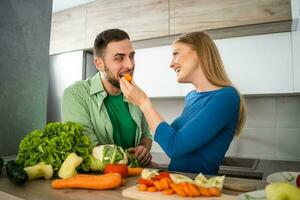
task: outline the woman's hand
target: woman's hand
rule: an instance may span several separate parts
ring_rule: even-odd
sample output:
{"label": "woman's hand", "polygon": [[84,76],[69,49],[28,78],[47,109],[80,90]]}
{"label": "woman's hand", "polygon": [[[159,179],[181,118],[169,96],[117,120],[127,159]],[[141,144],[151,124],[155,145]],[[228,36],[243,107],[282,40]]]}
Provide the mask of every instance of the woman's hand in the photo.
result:
{"label": "woman's hand", "polygon": [[146,94],[135,84],[133,80],[131,81],[131,85],[123,76],[120,81],[120,87],[125,97],[129,102],[134,104],[140,107],[141,108],[146,104],[150,101]]}
{"label": "woman's hand", "polygon": [[125,97],[129,102],[134,104],[138,106],[141,109],[152,132],[155,133],[156,128],[163,120],[159,113],[156,111],[147,95],[135,84],[133,80],[131,81],[131,85],[123,76],[120,81],[120,87]]}

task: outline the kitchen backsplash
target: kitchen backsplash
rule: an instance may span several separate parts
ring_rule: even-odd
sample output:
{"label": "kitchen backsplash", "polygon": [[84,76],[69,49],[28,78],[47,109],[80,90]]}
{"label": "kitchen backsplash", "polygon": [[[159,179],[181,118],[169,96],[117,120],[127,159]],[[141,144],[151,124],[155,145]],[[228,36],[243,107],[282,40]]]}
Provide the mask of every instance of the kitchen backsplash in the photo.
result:
{"label": "kitchen backsplash", "polygon": [[[226,156],[247,157],[280,160],[291,160],[300,161],[300,96],[270,96],[268,97],[246,97],[247,113],[247,120],[242,135],[234,139],[226,155]],[[180,114],[183,107],[184,99],[152,99],[155,106],[167,122],[171,122]],[[152,152],[164,152],[155,141],[152,148]]]}

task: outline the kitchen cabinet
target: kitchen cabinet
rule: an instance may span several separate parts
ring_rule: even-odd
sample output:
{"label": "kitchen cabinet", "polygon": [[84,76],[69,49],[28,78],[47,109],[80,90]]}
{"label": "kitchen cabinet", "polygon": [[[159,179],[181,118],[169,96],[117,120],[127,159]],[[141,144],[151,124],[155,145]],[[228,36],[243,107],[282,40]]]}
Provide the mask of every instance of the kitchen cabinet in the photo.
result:
{"label": "kitchen cabinet", "polygon": [[84,47],[85,26],[86,22],[86,10],[84,6],[81,6],[70,9],[56,13],[52,16],[51,32],[50,41],[50,55],[59,53],[64,52],[76,50],[85,48]]}
{"label": "kitchen cabinet", "polygon": [[96,35],[106,29],[113,28],[118,28],[123,29],[129,33],[132,41],[142,42],[145,47],[161,46],[170,44],[171,38],[179,34],[191,31],[198,31],[205,30],[211,34],[214,39],[219,39],[233,37],[282,32],[291,31],[292,27],[291,0],[285,0],[188,0],[184,1],[178,0],[146,0],[142,1],[136,0],[121,1],[113,0],[97,0],[90,3],[53,14],[51,31],[50,50],[50,54],[54,54],[64,52],[81,49],[91,49]]}
{"label": "kitchen cabinet", "polygon": [[[288,93],[294,92],[293,85],[293,71],[291,49],[291,33],[279,33],[277,34],[272,34],[225,39],[215,41],[220,53],[226,70],[233,83],[240,90],[242,94],[265,94]],[[191,86],[182,86],[181,94],[184,95],[191,90]]]}
{"label": "kitchen cabinet", "polygon": [[136,64],[134,78],[135,82],[146,92],[149,97],[173,97],[180,96],[180,86],[177,82],[176,74],[173,69],[170,68],[170,64],[172,56],[171,50],[172,52],[171,46],[163,46],[159,47],[150,48],[142,49],[137,49],[135,59]]}
{"label": "kitchen cabinet", "polygon": [[[217,30],[218,38],[224,38],[223,34],[226,35],[231,34],[231,37],[236,36],[241,36],[241,34],[245,34],[250,35],[266,33],[287,31],[291,30],[291,23],[292,19],[291,12],[291,5],[290,0],[222,0],[224,1],[216,0],[190,0],[182,2],[181,0],[170,0],[170,35],[193,31],[210,30]],[[235,29],[231,27],[240,27]],[[245,28],[248,32],[244,32]],[[225,28],[232,28],[230,29],[223,29]]]}
{"label": "kitchen cabinet", "polygon": [[164,36],[169,34],[168,25],[169,14],[168,13],[168,1],[162,0],[142,0],[144,1],[136,0],[121,1],[115,0],[99,0],[87,5],[87,18],[86,29],[85,48],[92,48],[94,40],[97,34],[107,29],[112,28],[118,28],[123,29],[128,32],[132,40],[139,40],[149,38]]}

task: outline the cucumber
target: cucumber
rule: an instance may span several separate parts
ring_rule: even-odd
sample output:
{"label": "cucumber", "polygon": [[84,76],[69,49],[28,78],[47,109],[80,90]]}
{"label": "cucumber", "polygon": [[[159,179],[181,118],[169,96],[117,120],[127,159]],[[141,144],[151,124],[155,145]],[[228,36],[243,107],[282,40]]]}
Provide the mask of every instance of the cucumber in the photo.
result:
{"label": "cucumber", "polygon": [[0,175],[1,175],[3,164],[4,166],[4,161],[0,156]]}
{"label": "cucumber", "polygon": [[22,185],[28,180],[28,176],[27,174],[22,167],[18,165],[15,161],[8,161],[6,165],[6,169],[7,175],[10,181],[16,185]]}

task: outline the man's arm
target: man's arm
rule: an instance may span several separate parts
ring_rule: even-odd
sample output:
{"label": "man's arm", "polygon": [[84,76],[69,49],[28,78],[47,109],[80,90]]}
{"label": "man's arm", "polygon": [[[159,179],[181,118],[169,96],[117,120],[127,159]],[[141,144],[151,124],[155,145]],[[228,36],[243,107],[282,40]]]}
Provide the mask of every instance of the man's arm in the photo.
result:
{"label": "man's arm", "polygon": [[87,107],[86,102],[84,98],[83,92],[80,87],[75,88],[71,86],[65,90],[63,94],[62,111],[62,121],[64,122],[69,121],[81,124],[82,125],[84,129],[84,133],[90,137],[91,143],[93,146],[97,145],[98,141],[94,133],[94,130],[90,120],[89,111]]}
{"label": "man's arm", "polygon": [[143,118],[141,123],[142,131],[142,138],[140,141],[139,145],[133,148],[130,148],[129,151],[130,152],[134,153],[138,161],[141,166],[146,166],[151,162],[152,158],[150,152],[152,145],[152,135],[150,131],[146,121],[144,117]]}
{"label": "man's arm", "polygon": [[143,137],[140,142],[140,146],[141,145],[148,149],[148,151],[150,151],[152,146],[152,139],[148,137]]}

